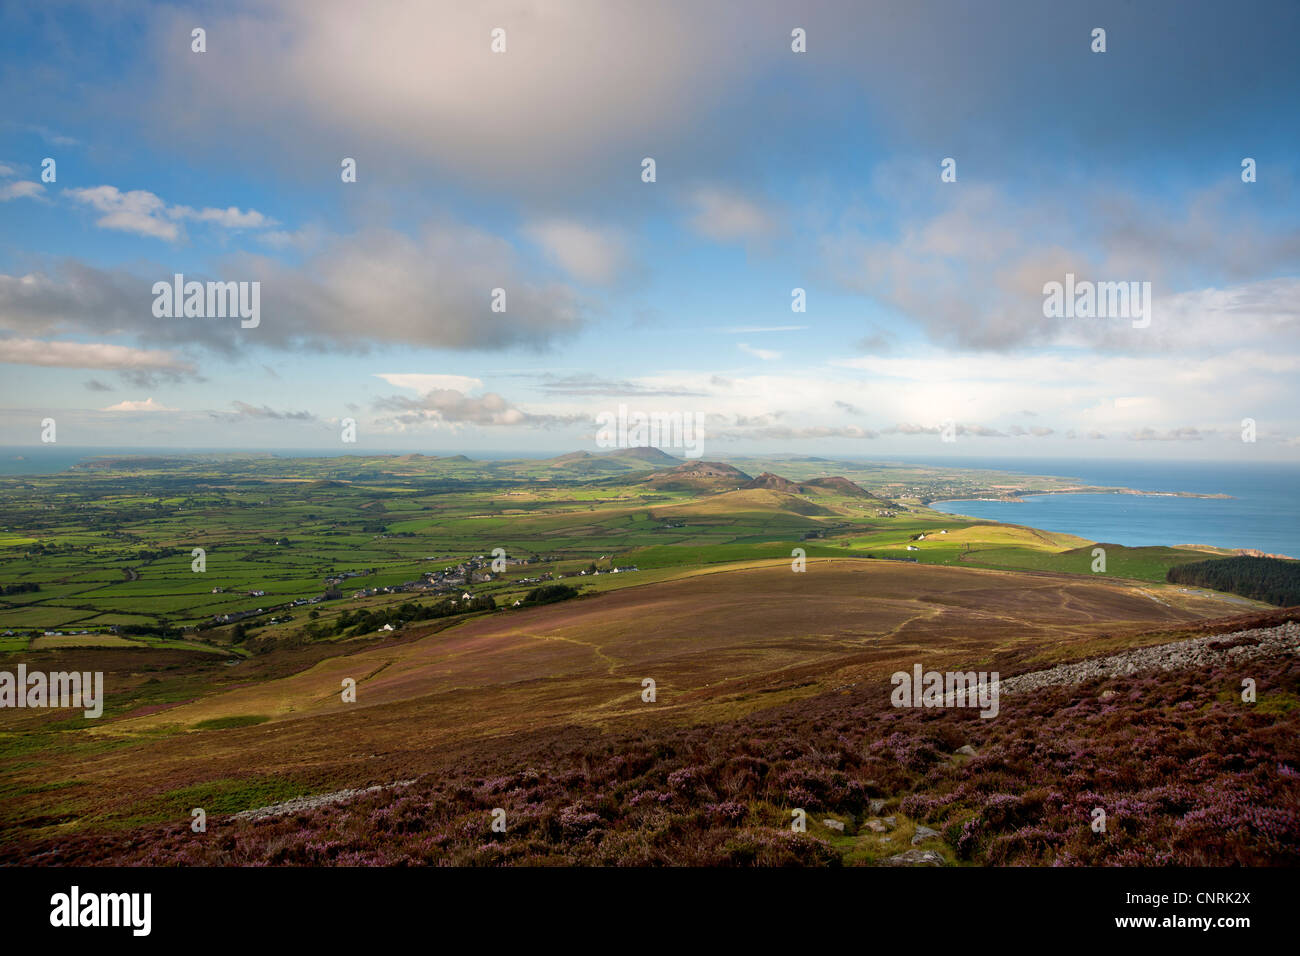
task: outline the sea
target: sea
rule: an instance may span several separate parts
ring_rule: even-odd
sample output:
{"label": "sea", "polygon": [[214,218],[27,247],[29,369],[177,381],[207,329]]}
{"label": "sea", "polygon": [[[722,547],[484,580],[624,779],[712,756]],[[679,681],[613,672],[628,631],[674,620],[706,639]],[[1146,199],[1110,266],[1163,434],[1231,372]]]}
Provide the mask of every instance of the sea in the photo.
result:
{"label": "sea", "polygon": [[941,511],[1077,535],[1097,542],[1133,546],[1192,544],[1248,549],[1300,558],[1300,463],[1056,459],[944,459],[926,463],[1074,478],[1085,484],[1124,487],[1145,491],[1232,495],[1227,499],[1160,497],[1101,494],[1059,494],[1026,496],[1022,502],[971,500],[935,501],[930,507]]}
{"label": "sea", "polygon": [[[1033,495],[1020,502],[965,500],[932,502],[938,511],[1024,525],[1076,535],[1093,541],[1130,546],[1193,544],[1248,549],[1300,558],[1300,463],[1124,460],[1117,459],[1023,458],[893,456],[872,459],[1078,479],[1080,483],[1158,492],[1222,493],[1233,497],[1221,499],[1074,494]],[[222,451],[217,449],[141,448],[76,448],[49,446],[0,447],[0,475],[51,474],[98,455],[168,455]],[[341,453],[337,446],[330,449],[284,450],[275,454],[286,456],[321,457],[342,454],[384,454],[375,448]],[[473,458],[544,457],[536,452],[480,451],[466,452]]]}

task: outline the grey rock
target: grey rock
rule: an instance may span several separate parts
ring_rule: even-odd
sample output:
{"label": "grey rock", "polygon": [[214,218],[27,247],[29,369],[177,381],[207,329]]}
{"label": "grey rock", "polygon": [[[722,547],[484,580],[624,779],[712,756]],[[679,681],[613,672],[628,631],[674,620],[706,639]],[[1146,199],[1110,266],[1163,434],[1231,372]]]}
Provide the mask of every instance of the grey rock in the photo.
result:
{"label": "grey rock", "polygon": [[933,829],[922,825],[918,825],[911,840],[911,844],[916,845],[928,839],[936,838],[940,838],[940,833]]}
{"label": "grey rock", "polygon": [[[1277,652],[1295,653],[1300,651],[1300,622],[1289,621],[1276,627],[1244,630],[1227,634],[1212,635],[1132,650],[1121,654],[1066,664],[1001,680],[998,686],[999,693],[1012,694],[1030,692],[1048,686],[1068,686],[1099,678],[1118,677],[1153,671],[1165,671],[1200,667],[1228,659],[1235,665]],[[1211,647],[1224,641],[1254,640],[1254,644],[1239,644],[1232,648]]]}
{"label": "grey rock", "polygon": [[921,865],[942,866],[945,861],[939,853],[931,850],[923,850],[911,849],[887,858],[882,863],[891,866],[904,866]]}

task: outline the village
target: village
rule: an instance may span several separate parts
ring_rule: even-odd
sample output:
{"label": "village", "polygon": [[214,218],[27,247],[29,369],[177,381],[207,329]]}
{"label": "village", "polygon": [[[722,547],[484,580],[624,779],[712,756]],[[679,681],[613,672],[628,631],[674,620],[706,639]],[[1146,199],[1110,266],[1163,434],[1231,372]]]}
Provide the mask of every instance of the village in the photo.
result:
{"label": "village", "polygon": [[[517,558],[481,554],[457,564],[426,572],[418,578],[397,584],[357,589],[350,595],[354,600],[384,595],[408,594],[441,595],[461,592],[461,599],[470,600],[473,596],[466,588],[504,579],[508,567],[519,567],[556,559],[539,557]],[[376,574],[376,568],[334,574],[324,579],[326,589],[322,594],[264,608],[216,615],[212,619],[213,624],[231,624],[270,613],[342,599],[344,595],[338,587],[347,580]],[[634,572],[640,570],[635,565],[612,567],[603,572],[592,563],[588,568],[571,572],[554,574],[550,572],[512,579],[515,584],[539,585],[557,578],[581,577]],[[272,624],[284,623],[293,619],[273,617],[267,623]],[[249,596],[264,596],[265,590],[248,591]],[[222,588],[214,588],[213,593],[222,592]]]}

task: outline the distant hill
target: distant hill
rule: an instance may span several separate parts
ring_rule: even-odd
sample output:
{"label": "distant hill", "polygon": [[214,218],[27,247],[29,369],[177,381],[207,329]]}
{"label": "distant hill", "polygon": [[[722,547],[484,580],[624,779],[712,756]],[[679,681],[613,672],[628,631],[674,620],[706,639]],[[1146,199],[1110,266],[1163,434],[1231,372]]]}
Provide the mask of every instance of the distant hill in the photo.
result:
{"label": "distant hill", "polygon": [[726,463],[700,460],[701,461],[688,462],[672,469],[672,473],[685,477],[718,477],[746,481],[750,481],[750,476],[737,468]]}
{"label": "distant hill", "polygon": [[764,472],[743,486],[747,489],[768,489],[792,494],[801,493],[803,489],[798,484],[783,477],[770,472]]}
{"label": "distant hill", "polygon": [[829,490],[844,496],[877,499],[882,499],[848,479],[836,476],[814,479],[804,482],[803,485]]}
{"label": "distant hill", "polygon": [[552,469],[568,472],[572,476],[599,479],[652,471],[668,465],[678,465],[682,461],[653,447],[639,447],[627,449],[617,449],[596,456],[585,450],[572,452],[533,464]]}
{"label": "distant hill", "polygon": [[610,452],[608,456],[615,457],[634,458],[657,464],[674,465],[681,463],[682,459],[666,453],[657,447],[649,446],[640,446],[631,448],[617,450]]}
{"label": "distant hill", "polygon": [[811,494],[821,491],[843,496],[881,500],[876,496],[847,479],[842,477],[829,477],[812,479],[799,483],[770,472],[764,472],[746,484],[745,488],[763,488],[791,494]]}
{"label": "distant hill", "polygon": [[669,469],[657,472],[645,479],[645,483],[655,488],[663,490],[729,491],[744,487],[751,479],[749,475],[728,464],[709,461],[693,461]]}

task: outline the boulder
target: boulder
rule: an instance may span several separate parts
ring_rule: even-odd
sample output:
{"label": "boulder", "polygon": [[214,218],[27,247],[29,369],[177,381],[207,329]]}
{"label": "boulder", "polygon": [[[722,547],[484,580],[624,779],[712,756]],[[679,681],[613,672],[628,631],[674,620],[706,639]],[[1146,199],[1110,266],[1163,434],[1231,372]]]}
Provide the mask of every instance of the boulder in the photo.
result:
{"label": "boulder", "polygon": [[928,839],[936,838],[940,838],[940,833],[932,828],[922,825],[918,825],[911,840],[912,845],[916,845]]}
{"label": "boulder", "polygon": [[883,863],[890,866],[908,866],[919,865],[942,866],[945,862],[942,856],[935,851],[929,850],[910,849],[902,853],[886,858]]}

